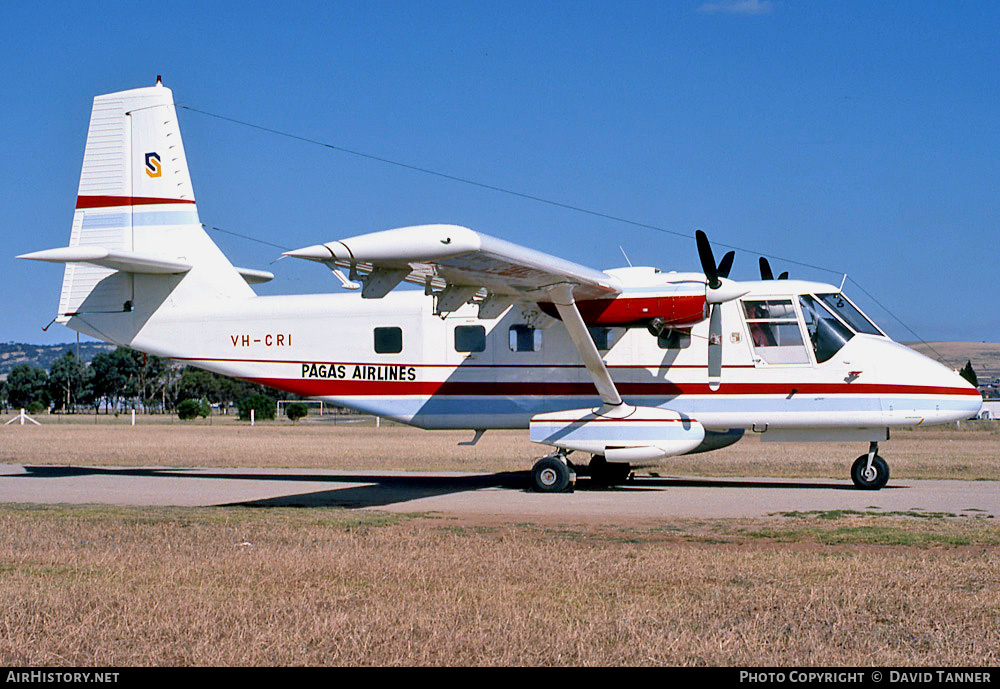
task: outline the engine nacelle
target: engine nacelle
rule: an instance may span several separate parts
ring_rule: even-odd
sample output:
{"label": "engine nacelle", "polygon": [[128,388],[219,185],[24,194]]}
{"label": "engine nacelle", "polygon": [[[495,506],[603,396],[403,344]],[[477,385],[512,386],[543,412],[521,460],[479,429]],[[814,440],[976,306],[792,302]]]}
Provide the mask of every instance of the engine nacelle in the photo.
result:
{"label": "engine nacelle", "polygon": [[629,407],[567,410],[536,415],[530,421],[530,441],[565,449],[581,451],[605,456],[608,461],[623,462],[654,461],[665,457],[683,454],[700,446],[705,438],[705,429],[698,421],[674,411],[651,407]]}
{"label": "engine nacelle", "polygon": [[[708,317],[708,305],[704,294],[630,295],[626,292],[613,298],[576,301],[577,306],[586,325],[591,326],[644,326],[654,319],[662,319],[662,326],[675,327],[696,324]],[[555,305],[549,302],[539,302],[538,307],[548,315],[558,318]]]}

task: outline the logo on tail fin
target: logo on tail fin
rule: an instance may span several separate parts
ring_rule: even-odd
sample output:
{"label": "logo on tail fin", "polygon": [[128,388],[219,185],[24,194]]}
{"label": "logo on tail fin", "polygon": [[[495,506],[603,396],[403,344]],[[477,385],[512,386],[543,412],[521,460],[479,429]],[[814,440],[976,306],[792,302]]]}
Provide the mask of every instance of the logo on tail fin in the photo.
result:
{"label": "logo on tail fin", "polygon": [[154,178],[161,177],[162,171],[159,154],[155,152],[150,152],[145,154],[145,163],[146,173],[149,177]]}

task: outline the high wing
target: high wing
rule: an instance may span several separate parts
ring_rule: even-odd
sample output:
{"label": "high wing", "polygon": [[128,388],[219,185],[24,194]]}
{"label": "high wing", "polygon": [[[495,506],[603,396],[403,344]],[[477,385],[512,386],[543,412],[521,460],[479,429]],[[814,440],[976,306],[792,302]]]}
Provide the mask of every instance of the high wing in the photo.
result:
{"label": "high wing", "polygon": [[287,256],[322,262],[332,269],[349,268],[352,280],[360,276],[363,283],[362,297],[379,299],[404,280],[425,284],[425,292],[436,295],[436,313],[447,313],[474,299],[479,302],[481,318],[495,318],[517,300],[553,302],[605,404],[618,408],[623,402],[576,306],[575,300],[613,297],[622,291],[619,280],[605,273],[459,226],[449,225],[425,225],[400,228],[367,234],[287,252]]}
{"label": "high wing", "polygon": [[[516,300],[550,300],[546,292],[556,284],[569,284],[576,299],[590,299],[614,296],[622,291],[619,280],[605,273],[459,226],[438,224],[407,227],[366,234],[286,252],[285,255],[324,263],[332,269],[349,268],[352,280],[359,278],[363,281],[362,297],[379,299],[404,280],[424,285],[429,294],[433,289],[438,298],[437,312],[452,311],[475,297],[481,306],[481,317],[496,317],[496,305],[505,304],[500,312]],[[488,308],[489,313],[482,313],[484,303]]]}

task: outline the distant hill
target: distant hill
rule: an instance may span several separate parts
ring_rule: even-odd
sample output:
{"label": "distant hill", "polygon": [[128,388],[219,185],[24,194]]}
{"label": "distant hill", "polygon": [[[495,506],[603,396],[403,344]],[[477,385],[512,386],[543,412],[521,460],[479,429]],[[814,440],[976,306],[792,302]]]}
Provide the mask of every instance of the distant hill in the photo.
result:
{"label": "distant hill", "polygon": [[[39,345],[9,342],[0,344],[0,376],[5,378],[12,368],[19,364],[27,364],[48,370],[54,361],[61,357],[68,351],[77,351],[77,343],[71,343],[48,345]],[[79,347],[79,356],[85,362],[89,362],[97,353],[113,351],[116,347],[110,344],[99,342],[80,342]]]}
{"label": "distant hill", "polygon": [[963,368],[967,361],[971,361],[980,383],[985,383],[1000,377],[1000,343],[976,342],[959,342],[941,341],[943,342],[915,343],[909,342],[905,344],[911,348],[936,360],[939,360],[938,354],[950,368],[957,369]]}

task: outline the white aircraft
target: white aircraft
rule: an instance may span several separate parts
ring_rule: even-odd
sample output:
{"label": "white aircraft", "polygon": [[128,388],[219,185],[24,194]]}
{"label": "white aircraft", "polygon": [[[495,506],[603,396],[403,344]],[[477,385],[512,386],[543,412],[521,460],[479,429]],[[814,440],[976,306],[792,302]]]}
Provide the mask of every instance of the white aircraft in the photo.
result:
{"label": "white aircraft", "polygon": [[[57,321],[95,338],[423,428],[476,430],[528,427],[531,440],[556,449],[533,466],[533,487],[542,492],[564,491],[575,483],[576,469],[567,457],[572,450],[593,456],[585,470],[593,480],[611,484],[626,480],[632,467],[655,465],[672,456],[718,449],[736,443],[748,429],[768,441],[860,441],[870,446],[854,463],[850,475],[860,489],[880,489],[889,479],[889,467],[876,452],[893,427],[941,423],[975,416],[982,405],[979,393],[955,372],[891,340],[834,285],[772,277],[763,260],[761,281],[729,281],[732,251],[717,266],[705,235],[696,236],[704,273],[663,272],[647,266],[598,271],[452,224],[405,227],[318,244],[285,253],[327,266],[344,287],[361,293],[257,296],[249,285],[273,278],[270,273],[234,267],[206,234],[199,220],[171,92],[158,80],[155,86],[98,96],[94,102],[69,246],[19,257],[66,264]],[[424,290],[393,290],[404,281],[420,284]]]}

